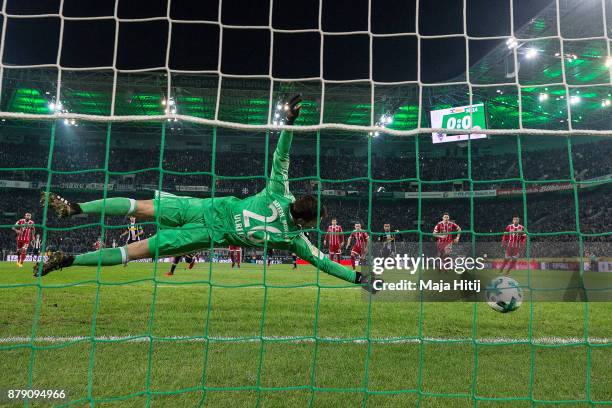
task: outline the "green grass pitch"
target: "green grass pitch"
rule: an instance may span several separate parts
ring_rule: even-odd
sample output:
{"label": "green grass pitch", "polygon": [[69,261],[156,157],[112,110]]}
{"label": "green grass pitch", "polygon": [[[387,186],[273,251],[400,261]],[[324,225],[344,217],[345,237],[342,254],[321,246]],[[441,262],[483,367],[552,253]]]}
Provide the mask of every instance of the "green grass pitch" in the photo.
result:
{"label": "green grass pitch", "polygon": [[367,302],[362,290],[348,287],[306,265],[293,272],[290,265],[273,265],[264,272],[263,266],[244,264],[241,270],[232,270],[225,264],[200,263],[192,270],[185,270],[182,263],[173,277],[164,276],[169,264],[131,263],[128,267],[74,268],[58,271],[40,280],[31,278],[31,263],[20,269],[3,261],[0,268],[0,388],[66,389],[70,398],[62,406],[87,407],[192,407],[281,407],[292,406],[335,407],[361,406],[376,407],[511,407],[550,406],[579,407],[612,405],[612,303],[525,303],[517,312],[498,314],[483,303]]}

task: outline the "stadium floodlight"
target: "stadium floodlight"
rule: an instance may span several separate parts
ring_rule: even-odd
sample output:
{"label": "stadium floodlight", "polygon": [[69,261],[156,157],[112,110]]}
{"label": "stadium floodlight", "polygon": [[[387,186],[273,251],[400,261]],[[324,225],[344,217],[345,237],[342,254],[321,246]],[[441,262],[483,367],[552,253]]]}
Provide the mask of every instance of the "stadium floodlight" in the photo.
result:
{"label": "stadium floodlight", "polygon": [[174,99],[170,98],[168,103],[169,103],[170,106],[174,106],[175,104],[175,103]]}
{"label": "stadium floodlight", "polygon": [[517,47],[518,44],[515,38],[509,38],[506,42],[508,49],[512,49]]}
{"label": "stadium floodlight", "polygon": [[69,125],[69,123],[70,123],[68,119],[64,119],[64,124]]}
{"label": "stadium floodlight", "polygon": [[51,111],[55,111],[55,104],[54,102],[50,102],[48,106]]}
{"label": "stadium floodlight", "polygon": [[604,99],[606,100],[602,100],[601,105],[603,107],[607,107],[611,106],[612,103],[610,99]]}
{"label": "stadium floodlight", "polygon": [[581,101],[581,97],[577,95],[572,95],[570,98],[570,103],[572,104],[576,104],[580,102]]}
{"label": "stadium floodlight", "polygon": [[165,98],[161,101],[162,106],[166,106],[167,102]]}
{"label": "stadium floodlight", "polygon": [[539,98],[538,98],[540,102],[542,102],[548,100],[549,95],[546,93],[540,93]]}
{"label": "stadium floodlight", "polygon": [[280,114],[279,112],[275,112],[274,117],[275,119],[279,119],[280,118]]}
{"label": "stadium floodlight", "polygon": [[380,127],[384,127],[387,123],[388,124],[392,123],[393,119],[391,115],[387,113],[386,113],[382,115],[380,119],[377,123],[376,125]]}
{"label": "stadium floodlight", "polygon": [[525,56],[527,59],[531,59],[535,58],[538,54],[538,50],[534,48],[530,48],[526,50]]}
{"label": "stadium floodlight", "polygon": [[611,68],[612,68],[612,56],[608,56],[606,59],[605,64],[606,67]]}

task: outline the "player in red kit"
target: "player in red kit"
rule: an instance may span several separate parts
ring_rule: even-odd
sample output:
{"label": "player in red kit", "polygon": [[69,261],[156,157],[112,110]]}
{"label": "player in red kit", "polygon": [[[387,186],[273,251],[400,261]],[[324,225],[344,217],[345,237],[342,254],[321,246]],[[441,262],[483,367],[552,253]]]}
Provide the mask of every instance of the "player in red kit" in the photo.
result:
{"label": "player in red kit", "polygon": [[526,234],[523,225],[520,224],[520,219],[517,215],[512,218],[512,223],[506,226],[505,233],[502,238],[502,246],[505,251],[505,258],[500,271],[506,276],[510,275],[510,270],[513,269],[516,264],[517,260],[523,252],[526,242]]}
{"label": "player in red kit", "polygon": [[[443,260],[450,257],[452,254],[452,245],[459,242],[461,229],[457,224],[450,220],[449,212],[443,213],[442,221],[438,222],[434,228],[432,236],[436,237],[437,256]],[[445,271],[447,270],[443,267],[439,272]]]}
{"label": "player in red kit", "polygon": [[98,250],[104,247],[105,246],[102,242],[102,240],[100,236],[99,236],[97,240],[93,243],[92,247],[96,250]]}
{"label": "player in red kit", "polygon": [[354,227],[355,229],[349,237],[347,241],[346,248],[348,249],[352,240],[354,239],[355,243],[351,249],[351,264],[354,271],[355,269],[355,261],[357,256],[359,256],[360,262],[364,260],[367,253],[367,247],[369,239],[369,235],[365,231],[361,229],[361,223],[356,223]]}
{"label": "player in red kit", "polygon": [[242,251],[241,247],[237,246],[231,246],[230,244],[229,248],[230,256],[232,263],[232,269],[237,263],[237,268],[240,268],[240,266],[242,255]]}
{"label": "player in red kit", "polygon": [[341,260],[341,248],[344,243],[344,238],[343,231],[341,226],[337,224],[337,218],[332,218],[330,227],[328,225],[327,233],[324,238],[324,246],[329,245],[329,258],[333,261],[335,257],[339,264]]}
{"label": "player in red kit", "polygon": [[17,252],[18,256],[17,265],[19,267],[23,267],[23,263],[25,260],[28,247],[30,243],[34,236],[35,232],[34,222],[31,218],[31,213],[25,213],[24,217],[16,222],[13,228],[17,235],[16,239],[17,243]]}
{"label": "player in red kit", "polygon": [[444,258],[449,257],[452,253],[452,243],[458,243],[460,239],[461,228],[455,223],[450,220],[449,214],[445,211],[441,221],[437,223],[433,231],[434,236],[437,240],[437,250],[439,258]]}

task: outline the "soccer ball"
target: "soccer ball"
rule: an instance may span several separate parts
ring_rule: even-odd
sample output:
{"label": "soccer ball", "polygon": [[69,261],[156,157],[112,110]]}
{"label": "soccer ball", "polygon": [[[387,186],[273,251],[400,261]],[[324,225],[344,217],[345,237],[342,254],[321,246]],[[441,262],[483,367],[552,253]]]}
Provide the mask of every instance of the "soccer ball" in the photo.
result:
{"label": "soccer ball", "polygon": [[523,295],[522,290],[518,282],[511,278],[503,276],[493,279],[486,288],[486,294],[487,304],[496,311],[503,313],[511,312],[519,308],[522,303]]}

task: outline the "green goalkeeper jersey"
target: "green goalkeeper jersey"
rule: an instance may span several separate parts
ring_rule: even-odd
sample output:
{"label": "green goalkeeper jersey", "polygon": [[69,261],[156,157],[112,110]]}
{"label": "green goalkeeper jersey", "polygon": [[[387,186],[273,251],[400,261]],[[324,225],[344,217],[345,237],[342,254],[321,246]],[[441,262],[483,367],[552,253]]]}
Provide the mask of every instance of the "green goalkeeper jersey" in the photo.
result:
{"label": "green goalkeeper jersey", "polygon": [[257,194],[241,200],[235,197],[221,197],[206,200],[204,211],[206,224],[213,228],[213,241],[218,244],[246,247],[263,247],[267,241],[267,247],[290,251],[311,264],[329,274],[350,282],[355,282],[356,276],[354,272],[327,258],[320,250],[310,243],[300,228],[294,222],[290,213],[290,205],[295,199],[289,189],[288,177],[289,157],[293,134],[291,131],[282,131],[273,158],[271,176],[265,188]]}

